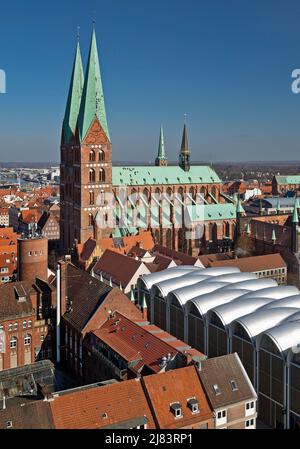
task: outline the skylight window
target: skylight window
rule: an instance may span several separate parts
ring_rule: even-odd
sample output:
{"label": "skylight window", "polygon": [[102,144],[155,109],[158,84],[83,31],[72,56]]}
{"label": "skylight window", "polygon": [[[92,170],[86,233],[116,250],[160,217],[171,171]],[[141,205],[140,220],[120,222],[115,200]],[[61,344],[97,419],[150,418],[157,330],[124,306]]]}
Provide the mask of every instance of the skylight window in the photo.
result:
{"label": "skylight window", "polygon": [[221,394],[221,391],[218,385],[219,384],[214,384],[213,387],[215,394],[217,395]]}
{"label": "skylight window", "polygon": [[232,390],[233,391],[239,390],[238,389],[238,388],[237,384],[235,380],[231,380],[230,383]]}

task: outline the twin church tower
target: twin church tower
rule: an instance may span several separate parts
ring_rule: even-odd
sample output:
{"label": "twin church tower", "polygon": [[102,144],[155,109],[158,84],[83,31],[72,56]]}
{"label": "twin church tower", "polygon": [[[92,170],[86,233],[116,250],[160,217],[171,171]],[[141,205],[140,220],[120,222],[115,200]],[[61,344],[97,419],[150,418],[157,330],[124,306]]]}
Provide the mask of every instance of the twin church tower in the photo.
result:
{"label": "twin church tower", "polygon": [[[107,121],[95,30],[93,30],[90,47],[87,66],[85,75],[83,69],[79,41],[77,45],[62,130],[61,143],[61,182],[60,187],[61,209],[61,233],[62,251],[66,253],[71,251],[75,240],[82,244],[90,237],[96,238],[107,237],[110,233],[109,229],[101,231],[101,235],[97,235],[95,228],[95,220],[98,213],[106,214],[108,206],[105,197],[107,192],[113,193],[112,148]],[[188,171],[190,167],[190,155],[188,145],[186,126],[184,126],[179,164],[183,171]],[[158,154],[155,162],[155,166],[166,167],[167,163],[164,144],[163,128],[161,128],[159,141]]]}

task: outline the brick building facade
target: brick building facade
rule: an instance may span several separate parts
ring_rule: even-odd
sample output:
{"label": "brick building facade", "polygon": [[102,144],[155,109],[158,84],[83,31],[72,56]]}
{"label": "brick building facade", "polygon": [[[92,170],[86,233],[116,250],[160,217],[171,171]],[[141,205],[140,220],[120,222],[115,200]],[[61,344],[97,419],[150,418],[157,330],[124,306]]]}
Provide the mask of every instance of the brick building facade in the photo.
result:
{"label": "brick building facade", "polygon": [[[164,148],[163,135],[161,130],[156,166],[132,166],[112,167],[112,146],[107,123],[95,32],[93,30],[87,69],[84,77],[81,59],[79,43],[77,48],[63,125],[61,144],[61,181],[60,186],[61,208],[61,228],[62,250],[64,254],[72,252],[74,241],[82,244],[90,238],[100,239],[111,236],[122,239],[122,230],[133,234],[139,229],[151,229],[156,242],[174,249],[197,255],[201,247],[207,246],[207,242],[215,242],[220,248],[234,238],[236,213],[234,201],[222,192],[222,182],[214,170],[207,166],[191,166],[186,126],[184,128],[178,166],[168,166]],[[200,219],[194,211],[201,205]],[[126,184],[127,188],[125,193],[120,192]]]}

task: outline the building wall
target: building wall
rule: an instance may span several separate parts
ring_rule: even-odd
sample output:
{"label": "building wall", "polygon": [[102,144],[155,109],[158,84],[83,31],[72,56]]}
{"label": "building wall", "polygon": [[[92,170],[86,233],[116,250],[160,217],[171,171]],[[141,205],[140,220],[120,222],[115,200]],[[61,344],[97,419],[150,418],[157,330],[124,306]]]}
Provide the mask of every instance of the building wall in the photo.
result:
{"label": "building wall", "polygon": [[[7,369],[32,363],[38,360],[52,357],[52,352],[53,336],[49,327],[50,321],[48,320],[37,320],[34,313],[20,317],[11,318],[0,321],[0,327],[4,332],[4,344],[1,349],[0,356],[0,370]],[[17,344],[16,348],[10,348],[10,342],[14,336],[17,340]],[[30,335],[30,344],[25,344],[25,337]],[[10,330],[10,325],[12,326],[12,330]]]}
{"label": "building wall", "polygon": [[102,238],[108,236],[106,233],[100,232],[95,221],[98,211],[102,217],[108,212],[107,195],[112,189],[112,179],[111,144],[102,129],[97,119],[95,119],[84,141],[80,143],[78,137],[68,145],[61,145],[61,164],[60,168],[61,174],[60,188],[61,210],[61,227],[62,249],[65,253],[70,251],[76,238],[79,243],[84,243],[89,237],[96,238]]}

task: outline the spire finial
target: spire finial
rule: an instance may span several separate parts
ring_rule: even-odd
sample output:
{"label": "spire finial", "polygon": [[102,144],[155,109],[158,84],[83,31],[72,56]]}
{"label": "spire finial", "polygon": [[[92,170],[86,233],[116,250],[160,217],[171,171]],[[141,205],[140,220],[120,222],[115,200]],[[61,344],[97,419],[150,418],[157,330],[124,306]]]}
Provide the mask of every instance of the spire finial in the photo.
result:
{"label": "spire finial", "polygon": [[186,125],[187,119],[187,113],[184,113],[184,125]]}
{"label": "spire finial", "polygon": [[77,29],[77,42],[79,42],[80,38],[80,27],[78,24]]}

